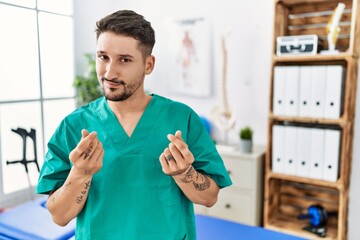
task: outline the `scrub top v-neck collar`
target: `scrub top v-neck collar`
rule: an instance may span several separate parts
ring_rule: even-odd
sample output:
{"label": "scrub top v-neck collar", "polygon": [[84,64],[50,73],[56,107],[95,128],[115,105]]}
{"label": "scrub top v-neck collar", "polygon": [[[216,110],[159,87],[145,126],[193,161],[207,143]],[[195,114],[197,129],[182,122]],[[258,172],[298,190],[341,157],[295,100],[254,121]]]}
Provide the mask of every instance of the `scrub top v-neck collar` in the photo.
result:
{"label": "scrub top v-neck collar", "polygon": [[111,109],[104,96],[102,100],[102,104],[99,104],[96,110],[99,115],[101,121],[107,133],[107,137],[110,137],[116,148],[119,152],[124,153],[138,153],[142,147],[139,143],[143,144],[147,141],[143,141],[150,135],[147,132],[152,129],[155,123],[156,117],[160,112],[160,108],[156,108],[155,105],[157,97],[156,95],[152,94],[152,98],[146,107],[143,113],[135,127],[130,137],[129,137],[120,123]]}

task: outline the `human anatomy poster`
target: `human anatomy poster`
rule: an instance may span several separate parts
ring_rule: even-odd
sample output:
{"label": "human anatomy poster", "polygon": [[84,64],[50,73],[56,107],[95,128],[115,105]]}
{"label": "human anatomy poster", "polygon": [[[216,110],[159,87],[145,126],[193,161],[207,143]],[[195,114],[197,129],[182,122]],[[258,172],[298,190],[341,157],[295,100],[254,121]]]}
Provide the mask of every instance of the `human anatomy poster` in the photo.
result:
{"label": "human anatomy poster", "polygon": [[174,93],[176,93],[200,97],[210,96],[211,92],[211,70],[210,66],[211,60],[211,30],[209,21],[203,18],[190,18],[172,21],[169,27],[169,41],[170,67],[169,72],[172,73],[168,83],[170,83],[169,90]]}

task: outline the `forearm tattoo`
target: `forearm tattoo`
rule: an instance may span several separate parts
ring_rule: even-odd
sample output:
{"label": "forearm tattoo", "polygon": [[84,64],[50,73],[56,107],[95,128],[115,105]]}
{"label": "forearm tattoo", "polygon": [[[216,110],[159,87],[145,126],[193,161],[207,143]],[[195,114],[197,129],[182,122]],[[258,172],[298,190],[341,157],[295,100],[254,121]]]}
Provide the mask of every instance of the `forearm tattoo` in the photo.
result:
{"label": "forearm tattoo", "polygon": [[59,196],[66,190],[68,189],[68,188],[71,184],[71,182],[69,182],[67,183],[60,188],[55,191],[49,198],[50,201],[54,204]]}
{"label": "forearm tattoo", "polygon": [[181,180],[182,182],[187,183],[191,182],[192,180],[192,176],[193,176],[195,171],[193,167],[189,167],[191,168],[185,173],[185,175]]}
{"label": "forearm tattoo", "polygon": [[84,199],[86,198],[87,194],[88,191],[90,187],[91,181],[86,181],[88,182],[85,182],[83,190],[82,190],[80,195],[76,198],[76,202],[77,204],[81,204]]}
{"label": "forearm tattoo", "polygon": [[189,183],[192,182],[195,189],[199,191],[201,191],[205,190],[209,188],[211,184],[209,177],[198,172],[191,166],[189,170],[185,173],[185,176],[180,180],[185,183]]}
{"label": "forearm tattoo", "polygon": [[200,174],[201,173],[197,173],[197,175],[196,179],[202,178],[201,179],[201,180],[199,183],[197,179],[197,181],[193,181],[193,184],[196,190],[197,189],[198,191],[202,191],[208,189],[210,186],[210,181],[208,176]]}

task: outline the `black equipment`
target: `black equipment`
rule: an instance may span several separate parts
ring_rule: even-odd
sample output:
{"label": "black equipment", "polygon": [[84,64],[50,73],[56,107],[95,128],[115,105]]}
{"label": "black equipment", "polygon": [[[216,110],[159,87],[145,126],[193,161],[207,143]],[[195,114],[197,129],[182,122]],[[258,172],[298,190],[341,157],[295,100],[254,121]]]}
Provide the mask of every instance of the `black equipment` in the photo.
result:
{"label": "black equipment", "polygon": [[[28,180],[32,199],[31,182],[29,176],[28,168],[28,164],[31,163],[35,163],[38,171],[39,172],[40,170],[37,159],[37,155],[36,136],[36,130],[31,128],[30,132],[22,128],[18,128],[16,129],[11,129],[12,131],[16,133],[22,138],[23,144],[22,151],[23,149],[23,156],[21,160],[7,161],[6,162],[7,165],[13,164],[17,164],[19,163],[24,165]],[[34,158],[33,160],[29,160],[26,158],[27,146],[27,137],[30,137],[33,142],[34,154]]]}

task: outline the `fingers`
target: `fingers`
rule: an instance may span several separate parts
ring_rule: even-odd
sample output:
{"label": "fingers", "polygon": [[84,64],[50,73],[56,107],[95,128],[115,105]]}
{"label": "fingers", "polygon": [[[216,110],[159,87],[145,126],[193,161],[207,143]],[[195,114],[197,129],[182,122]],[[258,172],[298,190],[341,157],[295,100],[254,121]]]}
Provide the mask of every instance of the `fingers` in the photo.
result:
{"label": "fingers", "polygon": [[82,133],[82,137],[76,148],[70,153],[70,158],[73,162],[73,160],[81,158],[81,159],[86,160],[90,159],[91,157],[94,153],[99,147],[102,148],[102,145],[99,145],[99,141],[97,137],[97,133],[92,131],[89,135],[89,133],[87,130],[83,129],[81,133]]}
{"label": "fingers", "polygon": [[177,130],[175,134],[175,136],[182,140],[183,140],[182,137],[182,132],[179,130]]}
{"label": "fingers", "polygon": [[[168,148],[166,148],[164,152],[167,159],[168,160],[170,159],[166,156],[171,155],[173,157],[174,161],[175,161],[180,164],[185,161],[184,160],[184,159],[181,153],[176,146],[172,143],[170,143]],[[168,151],[170,153],[165,153]]]}
{"label": "fingers", "polygon": [[194,158],[192,154],[188,148],[188,146],[183,140],[181,131],[177,130],[175,134],[168,134],[167,137],[170,142],[168,148],[165,148],[163,152],[159,158],[160,164],[162,165],[162,169],[165,174],[174,176],[183,173],[194,162]]}
{"label": "fingers", "polygon": [[167,158],[168,155],[165,154],[169,154],[169,150],[167,147],[164,152],[164,153],[161,154],[159,158],[161,166],[162,166],[162,171],[167,175],[172,176],[177,175],[182,173],[187,169],[185,168],[180,168],[180,167],[174,159],[168,161]]}
{"label": "fingers", "polygon": [[100,156],[104,151],[102,145],[102,143],[98,141],[96,146],[93,151],[90,157],[89,156],[89,160],[91,160],[98,161]]}
{"label": "fingers", "polygon": [[82,135],[82,139],[83,139],[89,135],[89,132],[85,129],[84,129],[81,131]]}
{"label": "fingers", "polygon": [[[191,163],[194,161],[193,155],[192,154],[188,148],[188,146],[182,138],[182,134],[180,130],[176,131],[175,135],[169,134],[167,136],[169,141],[175,146],[178,151],[182,156],[182,158]],[[172,148],[170,148],[171,151],[176,151]]]}

